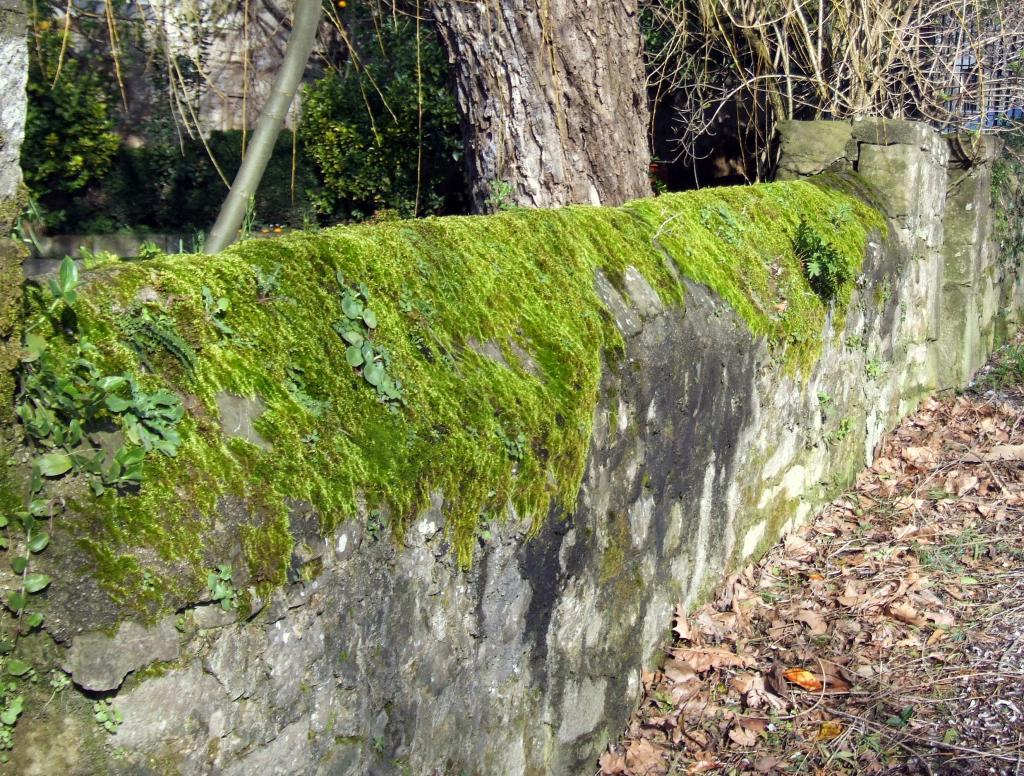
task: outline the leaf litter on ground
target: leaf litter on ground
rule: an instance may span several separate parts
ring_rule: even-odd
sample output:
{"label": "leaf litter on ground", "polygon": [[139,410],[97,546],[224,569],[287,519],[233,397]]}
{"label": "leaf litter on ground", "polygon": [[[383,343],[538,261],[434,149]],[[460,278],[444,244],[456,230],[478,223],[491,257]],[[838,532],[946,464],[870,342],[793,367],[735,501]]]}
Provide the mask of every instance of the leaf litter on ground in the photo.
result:
{"label": "leaf litter on ground", "polygon": [[928,400],[880,443],[874,464],[858,476],[854,488],[831,504],[810,524],[787,536],[762,559],[726,581],[715,600],[690,613],[677,606],[672,627],[674,640],[658,668],[642,672],[644,697],[621,740],[609,746],[598,762],[600,775],[663,776],[670,774],[1024,774],[1024,394],[1018,386],[996,390]]}

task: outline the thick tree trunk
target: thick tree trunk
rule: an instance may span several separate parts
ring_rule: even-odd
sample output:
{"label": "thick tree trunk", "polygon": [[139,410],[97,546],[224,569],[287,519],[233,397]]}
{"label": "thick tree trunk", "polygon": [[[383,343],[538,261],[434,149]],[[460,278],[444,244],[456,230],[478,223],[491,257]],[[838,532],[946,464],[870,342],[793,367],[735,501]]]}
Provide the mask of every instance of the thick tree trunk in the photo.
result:
{"label": "thick tree trunk", "polygon": [[614,204],[650,194],[647,102],[636,0],[433,0],[433,10],[453,66],[459,106],[462,113],[473,205],[477,211],[493,210],[504,199],[518,205],[547,207],[575,203]]}
{"label": "thick tree trunk", "polygon": [[20,152],[24,135],[26,111],[26,84],[28,68],[26,36],[26,18],[23,0],[0,0],[0,187],[0,238],[7,236],[22,208],[22,177],[20,165]]}
{"label": "thick tree trunk", "polygon": [[[0,423],[11,421],[10,400],[14,391],[13,371],[20,357],[22,264],[27,253],[22,243],[7,238],[26,204],[20,164],[20,153],[24,134],[26,111],[26,85],[28,69],[25,6],[22,0],[0,0]],[[6,437],[6,429],[0,436]]]}

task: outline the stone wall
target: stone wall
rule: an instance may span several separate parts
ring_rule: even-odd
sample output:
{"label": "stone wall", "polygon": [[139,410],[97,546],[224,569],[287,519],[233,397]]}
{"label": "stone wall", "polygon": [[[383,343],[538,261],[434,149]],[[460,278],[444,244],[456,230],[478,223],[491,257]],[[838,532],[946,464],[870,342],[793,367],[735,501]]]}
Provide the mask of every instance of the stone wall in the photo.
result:
{"label": "stone wall", "polygon": [[[148,628],[125,619],[100,630],[88,605],[88,579],[58,617],[59,659],[78,686],[111,699],[125,719],[110,737],[89,720],[88,701],[65,696],[63,710],[20,724],[14,755],[19,773],[356,774],[579,774],[593,772],[596,755],[619,731],[640,692],[640,667],[658,659],[676,603],[695,604],[710,588],[812,515],[870,460],[879,437],[930,391],[961,385],[993,346],[995,335],[1016,325],[1019,296],[1012,273],[1001,269],[990,243],[990,165],[952,162],[949,144],[932,131],[903,121],[784,125],[781,173],[854,190],[886,212],[889,233],[872,232],[865,243],[863,267],[847,304],[829,307],[814,362],[793,368],[739,310],[690,277],[681,277],[686,301],[672,305],[645,274],[630,266],[614,283],[598,272],[595,286],[624,342],[624,351],[606,359],[579,498],[571,515],[554,514],[539,527],[513,518],[489,524],[469,570],[461,570],[451,551],[447,506],[456,494],[438,492],[396,541],[377,540],[372,522],[351,520],[322,536],[318,514],[296,500],[288,517],[294,545],[287,583],[253,604],[245,616],[193,600]],[[671,216],[649,235],[672,268],[683,258],[691,235],[673,232]],[[781,318],[800,301],[791,294],[764,314]],[[215,535],[231,529],[230,508],[221,504]],[[484,343],[478,348],[498,361],[511,356]],[[717,231],[726,243],[735,238],[727,221]]]}

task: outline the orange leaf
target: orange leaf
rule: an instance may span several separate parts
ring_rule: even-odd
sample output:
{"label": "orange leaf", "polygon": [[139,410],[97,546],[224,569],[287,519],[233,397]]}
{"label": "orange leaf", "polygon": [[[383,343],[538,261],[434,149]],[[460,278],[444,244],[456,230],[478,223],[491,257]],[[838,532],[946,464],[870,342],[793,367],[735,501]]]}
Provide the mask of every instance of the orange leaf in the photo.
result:
{"label": "orange leaf", "polygon": [[823,686],[823,682],[808,670],[801,668],[790,668],[785,671],[783,675],[787,680],[796,684],[807,691],[817,692],[822,690]]}

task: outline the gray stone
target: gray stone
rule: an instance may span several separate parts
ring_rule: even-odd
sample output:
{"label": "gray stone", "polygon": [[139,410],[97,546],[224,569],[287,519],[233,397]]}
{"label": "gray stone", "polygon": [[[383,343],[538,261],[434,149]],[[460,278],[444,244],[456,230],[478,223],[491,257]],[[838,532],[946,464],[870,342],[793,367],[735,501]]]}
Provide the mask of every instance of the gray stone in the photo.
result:
{"label": "gray stone", "polygon": [[159,661],[173,661],[180,655],[179,634],[174,626],[174,616],[161,620],[154,628],[146,628],[132,621],[123,622],[113,637],[100,632],[90,632],[76,636],[62,666],[67,671],[78,686],[91,691],[108,691],[118,688],[129,673]]}
{"label": "gray stone", "polygon": [[250,398],[238,396],[224,392],[219,392],[216,397],[220,417],[222,432],[226,437],[242,439],[267,451],[271,448],[271,444],[260,435],[253,425],[256,419],[265,412],[266,407],[263,401],[258,397]]}

